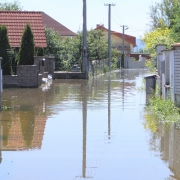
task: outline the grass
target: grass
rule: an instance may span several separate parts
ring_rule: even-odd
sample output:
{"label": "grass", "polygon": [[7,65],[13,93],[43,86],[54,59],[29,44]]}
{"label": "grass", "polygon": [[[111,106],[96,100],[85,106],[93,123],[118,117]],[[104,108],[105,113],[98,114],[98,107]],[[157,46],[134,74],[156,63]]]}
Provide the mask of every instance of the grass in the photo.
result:
{"label": "grass", "polygon": [[154,118],[158,120],[159,121],[166,123],[171,123],[180,122],[180,109],[170,100],[166,100],[162,98],[155,95],[151,97],[150,97],[149,101],[149,105],[145,107],[146,113],[146,114],[150,114],[154,116]]}

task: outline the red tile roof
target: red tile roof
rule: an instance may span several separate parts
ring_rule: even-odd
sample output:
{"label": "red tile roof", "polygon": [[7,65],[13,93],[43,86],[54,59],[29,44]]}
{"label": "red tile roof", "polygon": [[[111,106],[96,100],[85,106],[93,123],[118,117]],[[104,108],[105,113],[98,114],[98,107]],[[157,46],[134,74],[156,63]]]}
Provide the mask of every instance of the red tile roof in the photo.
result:
{"label": "red tile roof", "polygon": [[176,44],[172,44],[171,47],[180,47],[180,43],[174,43]]}
{"label": "red tile roof", "polygon": [[5,25],[7,27],[9,39],[12,48],[13,47],[20,47],[21,38],[26,24],[29,23],[33,32],[34,37],[35,47],[45,47],[47,46],[44,28],[41,12],[23,11],[0,11],[0,23],[1,25]]}
{"label": "red tile roof", "polygon": [[52,28],[59,33],[60,36],[75,36],[75,33],[70,30],[55,20],[46,14],[47,13],[41,12],[42,17],[44,26],[48,28]]}
{"label": "red tile roof", "polygon": [[[124,40],[128,42],[134,46],[135,48],[136,44],[136,37],[124,34]],[[97,25],[97,27],[93,30],[95,30],[99,29],[103,31],[107,31],[109,30],[105,28],[104,25]],[[122,39],[123,34],[118,32],[112,31],[111,30],[111,34],[113,34],[118,37]]]}

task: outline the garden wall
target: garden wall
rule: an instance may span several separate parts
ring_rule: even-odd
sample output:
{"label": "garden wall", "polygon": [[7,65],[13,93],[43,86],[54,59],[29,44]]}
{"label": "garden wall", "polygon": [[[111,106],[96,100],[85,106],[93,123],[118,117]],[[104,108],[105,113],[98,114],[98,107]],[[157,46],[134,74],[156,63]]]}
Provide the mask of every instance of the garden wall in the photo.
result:
{"label": "garden wall", "polygon": [[42,74],[43,77],[46,77],[46,74],[48,74],[52,75],[53,80],[54,78],[54,73],[55,65],[54,56],[35,56],[34,59],[34,64],[37,65],[37,68],[40,74]]}
{"label": "garden wall", "polygon": [[42,81],[42,74],[39,74],[37,70],[37,66],[35,65],[20,65],[22,66],[17,66],[17,75],[3,75],[3,86],[4,88],[9,87],[37,87],[41,85]]}
{"label": "garden wall", "polygon": [[146,58],[142,57],[141,57],[139,61],[137,61],[133,58],[125,56],[124,61],[124,68],[132,69],[136,69],[145,68],[145,66]]}

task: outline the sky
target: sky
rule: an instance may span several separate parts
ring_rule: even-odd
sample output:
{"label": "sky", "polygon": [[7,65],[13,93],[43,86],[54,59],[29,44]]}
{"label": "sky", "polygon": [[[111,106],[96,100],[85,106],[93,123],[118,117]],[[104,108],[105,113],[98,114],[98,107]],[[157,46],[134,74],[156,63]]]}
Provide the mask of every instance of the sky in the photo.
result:
{"label": "sky", "polygon": [[[114,4],[116,5],[111,7],[111,30],[116,31],[122,33],[122,25],[128,26],[128,30],[124,33],[138,38],[143,37],[143,35],[148,29],[149,18],[148,14],[149,10],[149,6],[156,2],[160,2],[163,0],[86,0],[87,6],[87,30],[96,28],[96,24],[104,24],[105,27],[108,28],[108,7],[103,4]],[[19,0],[24,10],[31,11],[43,11],[57,21],[75,33],[82,30],[83,18],[83,0]],[[0,0],[0,2],[13,2],[13,0]]]}

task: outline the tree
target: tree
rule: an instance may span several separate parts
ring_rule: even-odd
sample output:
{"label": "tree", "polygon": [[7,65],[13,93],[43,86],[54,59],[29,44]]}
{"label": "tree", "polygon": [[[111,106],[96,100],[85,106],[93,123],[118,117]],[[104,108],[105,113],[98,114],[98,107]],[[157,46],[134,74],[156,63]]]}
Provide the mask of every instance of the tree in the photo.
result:
{"label": "tree", "polygon": [[180,1],[178,0],[165,0],[161,2],[163,3],[155,3],[154,5],[150,6],[150,13],[149,11],[150,19],[150,29],[153,30],[157,29],[158,28],[164,28],[166,27],[171,28],[175,25],[177,20],[180,18]]}
{"label": "tree", "polygon": [[88,51],[88,60],[95,60],[106,59],[108,56],[108,43],[104,36],[104,35],[101,30],[90,30],[88,33],[87,39]]}
{"label": "tree", "polygon": [[141,40],[145,42],[145,49],[147,52],[151,54],[151,56],[155,62],[156,52],[156,45],[159,44],[166,44],[168,49],[169,46],[170,48],[170,45],[174,43],[174,41],[171,37],[171,30],[167,28],[164,29],[158,28],[157,29],[151,32],[144,34],[144,36]]}
{"label": "tree", "polygon": [[48,55],[53,54],[55,57],[55,70],[62,70],[63,64],[61,59],[63,55],[62,52],[63,48],[62,43],[61,44],[62,38],[59,36],[58,32],[51,28],[45,28],[45,32],[47,44],[47,48],[45,50],[45,55]]}
{"label": "tree", "polygon": [[80,33],[78,32],[76,36],[73,38],[72,39],[68,37],[67,38],[63,38],[60,36],[59,36],[58,32],[51,28],[45,28],[45,31],[47,43],[47,47],[45,51],[45,55],[54,54],[55,58],[55,70],[58,70],[69,71],[74,64],[76,63],[80,63],[82,58],[82,33]]}
{"label": "tree", "polygon": [[4,26],[0,26],[0,57],[2,57],[2,63],[1,63],[3,71],[3,75],[11,75],[11,61],[9,57],[8,56],[8,51],[9,53],[11,48],[10,47],[7,31],[7,28]]}
{"label": "tree", "polygon": [[[46,37],[47,43],[47,47],[45,51],[46,55],[50,54],[54,54],[55,58],[55,64],[56,62],[55,70],[62,70],[69,71],[73,65],[77,63],[81,66],[82,66],[82,49],[83,43],[82,45],[83,39],[83,34],[82,32],[78,32],[75,37],[71,38],[63,38],[59,36],[58,32],[57,32],[50,28],[45,28]],[[108,55],[108,43],[103,34],[101,30],[91,30],[87,32],[87,48],[88,46],[87,52],[87,56],[88,60],[96,60],[107,59]],[[112,62],[116,64],[114,56],[117,60],[117,58],[119,51],[115,49],[113,49],[112,58]]]}
{"label": "tree", "polygon": [[15,10],[19,11],[22,10],[22,6],[21,8],[20,3],[18,0],[13,1],[15,2],[10,3],[6,2],[2,3],[0,3],[0,10]]}
{"label": "tree", "polygon": [[17,60],[19,65],[33,65],[34,63],[34,52],[35,48],[34,39],[33,33],[29,24],[27,23],[24,30],[21,41],[21,47],[20,45],[19,55],[17,56]]}

